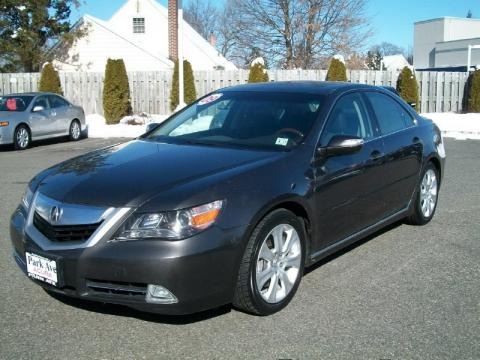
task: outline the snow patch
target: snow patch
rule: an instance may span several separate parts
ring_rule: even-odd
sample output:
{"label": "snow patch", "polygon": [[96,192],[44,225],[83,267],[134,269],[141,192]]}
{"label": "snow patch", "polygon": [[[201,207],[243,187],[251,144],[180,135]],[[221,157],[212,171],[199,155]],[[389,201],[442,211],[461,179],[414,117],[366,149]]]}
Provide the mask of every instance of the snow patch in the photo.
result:
{"label": "snow patch", "polygon": [[263,65],[261,66],[265,66],[265,61],[263,57],[258,57],[254,59],[253,59],[251,63],[251,66],[258,64]]}
{"label": "snow patch", "polygon": [[446,113],[422,113],[421,115],[434,121],[440,129],[444,137],[454,138],[459,140],[472,139],[480,139],[480,113],[474,113],[460,114],[448,112]]}
{"label": "snow patch", "polygon": [[[111,125],[107,125],[104,117],[98,114],[90,114],[86,116],[86,122],[88,130],[88,137],[93,138],[113,138],[117,137],[130,138],[134,138],[139,136],[146,132],[146,126],[150,123],[159,123],[165,120],[168,116],[164,115],[138,115],[128,116],[121,119],[119,124]],[[143,124],[139,122],[143,120]]]}
{"label": "snow patch", "polygon": [[338,60],[345,64],[345,59],[343,55],[337,54],[333,56],[333,58]]}

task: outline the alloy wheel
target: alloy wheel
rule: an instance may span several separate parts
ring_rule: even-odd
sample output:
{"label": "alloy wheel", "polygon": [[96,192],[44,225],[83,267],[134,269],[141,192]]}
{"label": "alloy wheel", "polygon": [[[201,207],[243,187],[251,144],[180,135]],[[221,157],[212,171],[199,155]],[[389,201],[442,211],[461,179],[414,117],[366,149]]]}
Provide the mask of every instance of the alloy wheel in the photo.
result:
{"label": "alloy wheel", "polygon": [[428,169],[425,173],[421,183],[420,192],[420,206],[422,213],[425,218],[428,218],[432,215],[436,205],[437,199],[438,189],[438,185],[437,178],[435,173],[432,169]]}
{"label": "alloy wheel", "polygon": [[71,127],[71,135],[72,139],[76,140],[79,139],[81,132],[80,127],[77,121],[73,121]]}
{"label": "alloy wheel", "polygon": [[16,140],[19,147],[19,148],[23,148],[21,149],[28,147],[29,143],[29,135],[28,130],[24,127],[22,127],[18,129],[16,135]]}
{"label": "alloy wheel", "polygon": [[294,227],[288,224],[280,224],[273,228],[268,234],[262,243],[256,262],[256,287],[263,300],[269,303],[274,304],[280,302],[288,296],[292,289],[299,275],[302,255],[301,253],[302,249],[299,235]]}

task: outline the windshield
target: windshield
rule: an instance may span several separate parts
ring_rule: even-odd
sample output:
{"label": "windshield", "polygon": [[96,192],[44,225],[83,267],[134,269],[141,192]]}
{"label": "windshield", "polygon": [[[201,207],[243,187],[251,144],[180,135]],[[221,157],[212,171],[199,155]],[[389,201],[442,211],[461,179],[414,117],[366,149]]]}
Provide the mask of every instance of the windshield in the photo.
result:
{"label": "windshield", "polygon": [[33,98],[33,96],[4,96],[0,97],[0,111],[12,111],[21,112],[26,110]]}
{"label": "windshield", "polygon": [[297,146],[304,141],[319,113],[323,100],[320,95],[289,93],[238,92],[214,93],[197,102],[156,129],[144,138],[148,139],[168,142],[189,143],[223,146],[233,146],[287,150]]}

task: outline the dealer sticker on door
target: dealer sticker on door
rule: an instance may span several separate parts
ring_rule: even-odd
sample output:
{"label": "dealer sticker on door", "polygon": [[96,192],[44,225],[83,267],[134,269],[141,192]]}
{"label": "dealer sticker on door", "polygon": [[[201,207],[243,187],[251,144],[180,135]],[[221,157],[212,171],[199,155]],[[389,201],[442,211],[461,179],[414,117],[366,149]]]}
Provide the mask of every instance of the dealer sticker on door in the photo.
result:
{"label": "dealer sticker on door", "polygon": [[32,253],[26,252],[26,258],[27,270],[28,276],[34,279],[45,282],[54,286],[57,286],[57,265],[55,260],[51,260],[38,255]]}

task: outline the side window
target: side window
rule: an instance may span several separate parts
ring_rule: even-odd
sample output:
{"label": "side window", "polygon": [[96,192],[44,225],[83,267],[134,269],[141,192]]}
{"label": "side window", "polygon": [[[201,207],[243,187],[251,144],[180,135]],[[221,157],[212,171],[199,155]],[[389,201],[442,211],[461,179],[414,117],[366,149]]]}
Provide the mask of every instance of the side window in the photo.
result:
{"label": "side window", "polygon": [[384,94],[373,92],[369,92],[367,96],[372,106],[378,122],[379,123],[381,134],[386,135],[407,128],[413,125],[413,120],[409,113],[404,109],[394,100]]}
{"label": "side window", "polygon": [[46,96],[39,96],[35,101],[33,105],[32,110],[37,106],[41,106],[46,110],[50,108],[48,101]]}
{"label": "side window", "polygon": [[374,132],[362,98],[359,94],[348,94],[340,98],[334,106],[322,134],[321,141],[321,145],[327,145],[333,136],[338,135],[352,135],[368,140],[374,137]]}
{"label": "side window", "polygon": [[69,105],[67,101],[66,101],[62,98],[58,96],[53,95],[49,95],[51,96],[48,96],[50,104],[52,108],[58,108],[62,107],[67,106]]}

